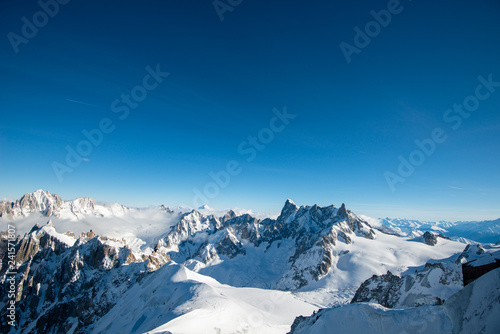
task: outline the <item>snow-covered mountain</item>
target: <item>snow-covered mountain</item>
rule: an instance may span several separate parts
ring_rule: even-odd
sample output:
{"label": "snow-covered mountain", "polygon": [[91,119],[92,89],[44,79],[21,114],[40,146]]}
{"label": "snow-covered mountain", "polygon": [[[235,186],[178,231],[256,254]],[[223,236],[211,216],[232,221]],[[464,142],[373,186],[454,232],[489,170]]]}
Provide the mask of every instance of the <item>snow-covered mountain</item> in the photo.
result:
{"label": "snow-covered mountain", "polygon": [[386,232],[407,237],[418,237],[427,231],[438,233],[454,239],[460,239],[465,242],[496,243],[500,241],[500,219],[485,221],[467,221],[451,222],[443,221],[433,222],[396,218],[389,218],[379,219],[362,216],[361,217],[369,222],[373,227]]}
{"label": "snow-covered mountain", "polygon": [[46,216],[57,215],[63,206],[63,200],[56,194],[53,195],[42,190],[38,190],[33,193],[27,193],[18,200],[11,202],[4,201],[0,202],[0,217],[18,218],[27,216],[35,212],[39,212]]}
{"label": "snow-covered mountain", "polygon": [[[369,225],[347,210],[343,204],[339,210],[333,206],[322,208],[315,206],[298,207],[289,199],[277,220],[267,219],[262,221],[248,215],[236,216],[232,211],[220,219],[214,216],[204,217],[196,211],[184,215],[179,222],[154,248],[170,255],[174,261],[185,264],[190,269],[221,279],[225,283],[238,286],[249,286],[278,288],[283,290],[298,289],[313,281],[317,281],[329,272],[335,256],[332,252],[336,243],[341,242],[347,244],[351,244],[351,235],[370,239],[374,238],[375,233]],[[242,269],[234,260],[237,256],[246,257],[245,262],[250,264],[282,262],[267,269],[267,276],[263,276],[261,266],[255,266],[260,273],[249,272],[248,267]],[[254,274],[258,280],[250,282]]]}
{"label": "snow-covered mountain", "polygon": [[500,329],[500,321],[498,317],[500,313],[500,268],[490,271],[463,288],[461,273],[461,265],[466,259],[487,260],[494,254],[500,258],[500,246],[485,248],[476,245],[467,247],[462,254],[454,256],[441,262],[432,261],[413,273],[400,277],[388,273],[381,276],[374,276],[363,283],[350,304],[338,307],[320,310],[309,317],[297,317],[289,334],[313,333],[318,334],[332,333],[331,326],[335,324],[335,333],[460,333],[498,333]]}
{"label": "snow-covered mountain", "polygon": [[375,275],[361,284],[361,285],[350,303],[369,302],[375,302],[387,308],[408,308],[439,304],[463,288],[464,282],[462,275],[462,264],[470,261],[481,263],[495,256],[500,257],[500,246],[482,245],[468,245],[462,253],[454,255],[447,259],[429,261],[422,267],[410,268],[398,276],[388,272],[384,275]]}
{"label": "snow-covered mountain", "polygon": [[23,195],[20,199],[13,202],[5,201],[0,202],[0,217],[16,220],[30,216],[32,214],[39,214],[48,217],[59,217],[63,219],[76,220],[80,219],[86,216],[95,216],[99,217],[124,215],[127,212],[128,208],[117,204],[105,206],[103,205],[98,205],[94,199],[86,197],[81,197],[71,201],[64,201],[56,194],[52,194],[48,191],[44,191],[40,189],[34,192]]}
{"label": "snow-covered mountain", "polygon": [[[460,255],[466,245],[436,232],[401,236],[392,230],[383,229],[378,221],[354,214],[343,204],[339,207],[298,206],[288,199],[277,219],[260,219],[251,215],[231,210],[223,213],[207,207],[196,210],[162,206],[143,209],[129,208],[117,204],[101,205],[88,198],[64,201],[48,192],[38,191],[13,202],[3,202],[0,230],[6,230],[7,225],[15,225],[19,235],[15,243],[18,296],[17,303],[20,316],[18,332],[53,332],[106,333],[122,332],[141,333],[147,331],[181,333],[198,332],[194,328],[210,329],[206,332],[285,333],[297,315],[310,315],[313,310],[349,303],[363,282],[371,277],[374,283],[389,281],[387,290],[401,291],[402,287],[410,287],[410,293],[391,299],[392,305],[412,306],[410,294],[430,284],[432,288],[438,276],[450,281],[450,293],[440,294],[427,290],[415,303],[431,299],[438,295],[444,298],[457,291],[458,273],[451,264],[443,267],[433,266],[431,259],[473,258],[472,252]],[[7,254],[1,251],[0,281],[6,280]],[[365,284],[365,298],[379,300],[371,284]],[[1,290],[0,306],[3,310],[7,302],[5,290]],[[6,250],[6,234],[1,235],[0,250]],[[387,271],[400,276],[382,277]]]}
{"label": "snow-covered mountain", "polygon": [[419,333],[439,334],[444,333],[464,334],[475,333],[495,334],[500,331],[500,280],[500,268],[488,273],[469,285],[462,289],[445,301],[443,305],[425,306],[407,309],[389,309],[375,303],[356,303],[329,309],[324,309],[308,317],[300,317],[295,320],[290,334],[360,333],[378,333],[382,334]]}

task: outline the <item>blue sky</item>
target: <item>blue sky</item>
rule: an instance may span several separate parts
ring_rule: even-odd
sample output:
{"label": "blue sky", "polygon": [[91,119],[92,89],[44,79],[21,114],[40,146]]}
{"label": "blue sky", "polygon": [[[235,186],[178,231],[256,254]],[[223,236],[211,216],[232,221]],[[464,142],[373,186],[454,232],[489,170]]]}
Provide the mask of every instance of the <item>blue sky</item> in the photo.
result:
{"label": "blue sky", "polygon": [[[4,37],[0,47],[0,111],[0,198],[16,198],[42,187],[67,199],[83,196],[135,206],[166,204],[192,206],[196,188],[204,195],[206,186],[213,181],[208,173],[224,171],[229,160],[237,162],[240,172],[217,189],[217,196],[205,196],[210,206],[218,208],[240,207],[268,213],[278,213],[287,197],[299,204],[346,205],[356,213],[380,217],[401,217],[432,220],[494,219],[500,217],[500,87],[492,92],[483,87],[480,93],[490,93],[456,129],[443,118],[447,110],[475,94],[479,76],[500,83],[500,4],[496,1],[402,1],[389,22],[347,61],[339,46],[343,42],[355,46],[355,26],[363,30],[374,18],[369,12],[388,9],[389,1],[272,1],[243,1],[220,19],[211,1],[70,1],[38,28],[38,34],[13,47],[8,33],[22,37],[23,17],[31,22],[42,7],[35,1],[7,1],[0,3],[0,29]],[[407,178],[390,186],[386,180],[387,172],[398,175],[399,155],[408,160],[417,147],[414,141],[432,138],[433,129],[441,129],[446,137]],[[102,120],[109,120],[114,130],[106,134],[79,165],[57,177],[53,162],[66,165],[67,146],[74,150],[85,138],[81,131],[96,129]],[[110,104],[143,83],[148,67],[155,69],[158,64],[160,71],[170,73],[122,120]],[[281,112],[285,106],[288,113],[295,115],[250,162],[237,148],[270,126],[274,107]]]}

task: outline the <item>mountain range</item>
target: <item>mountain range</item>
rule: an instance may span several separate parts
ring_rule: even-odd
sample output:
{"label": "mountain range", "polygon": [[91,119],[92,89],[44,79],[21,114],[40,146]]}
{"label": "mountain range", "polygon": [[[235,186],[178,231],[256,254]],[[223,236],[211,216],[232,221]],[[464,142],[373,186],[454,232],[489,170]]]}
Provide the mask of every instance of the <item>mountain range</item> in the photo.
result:
{"label": "mountain range", "polygon": [[[64,201],[57,195],[39,190],[15,201],[0,203],[0,229],[4,231],[10,223],[16,227],[16,267],[18,326],[13,331],[2,316],[1,328],[7,332],[137,333],[196,333],[198,328],[217,333],[285,333],[290,329],[295,317],[309,315],[314,311],[347,304],[352,301],[375,301],[386,307],[413,307],[432,304],[437,298],[445,299],[460,290],[459,256],[468,244],[480,245],[469,238],[479,231],[479,221],[463,235],[453,233],[460,224],[435,224],[364,217],[351,212],[343,203],[340,207],[299,206],[288,199],[277,219],[258,219],[249,214],[232,210],[219,214],[211,208],[191,209],[162,206],[140,209],[114,204],[98,204],[92,198],[78,198],[72,201]],[[0,278],[5,281],[8,269],[6,252],[2,252]],[[380,280],[391,283],[377,294],[368,288]],[[500,224],[491,223],[482,235],[492,239]],[[2,315],[7,304],[6,284],[0,286]],[[0,249],[6,249],[7,233],[2,233]],[[484,252],[494,252],[497,246],[488,245]],[[424,277],[442,277],[428,284]],[[402,286],[409,287],[405,293],[395,294]],[[409,297],[408,291],[418,291],[418,297]],[[450,259],[454,259],[437,264],[431,261]]]}

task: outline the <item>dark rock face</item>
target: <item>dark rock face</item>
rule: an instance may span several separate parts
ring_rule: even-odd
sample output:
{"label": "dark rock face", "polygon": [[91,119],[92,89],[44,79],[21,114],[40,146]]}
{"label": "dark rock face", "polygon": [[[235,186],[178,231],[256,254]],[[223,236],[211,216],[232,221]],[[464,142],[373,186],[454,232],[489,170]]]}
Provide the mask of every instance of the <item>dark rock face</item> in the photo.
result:
{"label": "dark rock face", "polygon": [[[290,330],[291,331],[286,334],[300,333],[299,332],[303,333],[304,331],[307,332],[308,328],[315,324],[319,318],[329,310],[330,309],[320,309],[316,312],[315,310],[312,315],[307,317],[301,316],[296,317],[292,325]],[[333,325],[332,328],[334,328]]]}
{"label": "dark rock face", "polygon": [[440,238],[449,240],[450,238],[447,237],[439,233],[434,233],[427,231],[422,236],[425,243],[430,246],[434,246],[436,245],[438,241],[438,237]]}
{"label": "dark rock face", "polygon": [[437,243],[437,235],[435,235],[427,231],[423,235],[423,239],[425,243],[426,244],[430,246],[435,246]]}
{"label": "dark rock face", "polygon": [[299,210],[299,208],[293,201],[289,200],[287,200],[282,210],[280,215],[277,220],[278,223],[282,223],[288,219],[293,215]]}
{"label": "dark rock face", "polygon": [[226,256],[231,259],[235,257],[240,254],[246,255],[246,251],[242,244],[234,235],[232,229],[230,229],[222,240],[218,244],[216,249],[218,254]]}
{"label": "dark rock face", "polygon": [[346,218],[348,218],[348,213],[344,203],[342,203],[342,204],[338,211],[338,216],[345,219]]}
{"label": "dark rock face", "polygon": [[[54,227],[49,224],[34,230],[16,243],[16,260],[19,264],[16,277],[17,292],[16,305],[18,326],[17,330],[22,333],[30,326],[34,326],[29,332],[48,333],[64,333],[73,328],[76,333],[87,332],[87,327],[109,311],[119,296],[148,272],[148,260],[140,258],[137,262],[130,262],[130,250],[124,246],[119,248],[105,244],[105,240],[97,237],[79,239],[71,247],[47,232]],[[11,326],[6,323],[7,286],[3,283],[0,287],[1,309],[0,332],[7,333]],[[0,255],[2,263],[1,277],[5,277],[8,268],[6,252]],[[2,243],[6,243],[6,239],[2,238]]]}
{"label": "dark rock face", "polygon": [[229,220],[236,218],[237,216],[233,210],[230,210],[220,219],[221,223],[224,223]]}
{"label": "dark rock face", "polygon": [[389,271],[385,275],[379,276],[374,275],[369,279],[361,284],[351,302],[351,303],[366,302],[371,302],[375,301],[384,307],[391,308],[395,305],[399,297],[399,291],[402,287],[403,281],[401,277],[394,275]]}
{"label": "dark rock face", "polygon": [[500,251],[491,252],[487,252],[482,245],[473,245],[469,244],[455,262],[462,265],[463,285],[466,286],[490,271],[500,267]]}

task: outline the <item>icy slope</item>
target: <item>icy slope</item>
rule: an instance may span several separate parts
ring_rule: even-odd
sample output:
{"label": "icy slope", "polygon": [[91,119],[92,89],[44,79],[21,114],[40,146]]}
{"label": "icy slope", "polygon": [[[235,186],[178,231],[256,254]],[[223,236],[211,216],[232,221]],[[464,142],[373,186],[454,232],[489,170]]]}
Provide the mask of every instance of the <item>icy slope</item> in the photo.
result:
{"label": "icy slope", "polygon": [[180,265],[170,264],[152,273],[129,290],[107,314],[95,324],[91,332],[96,333],[104,332],[115,333],[162,333],[167,331],[178,334],[188,333],[283,333],[287,331],[295,316],[302,314],[310,314],[317,307],[299,300],[289,293],[278,291],[249,288],[236,288],[220,284],[216,280],[192,272]]}
{"label": "icy slope", "polygon": [[473,334],[477,333],[494,334],[500,332],[500,272],[500,268],[488,273],[455,294],[441,306],[425,306],[408,309],[388,309],[377,304],[356,303],[331,309],[325,309],[307,318],[300,317],[295,320],[290,333],[294,334],[359,333],[379,333],[383,334],[418,333],[442,333]]}
{"label": "icy slope", "polygon": [[445,302],[444,306],[450,319],[455,333],[475,333],[494,334],[500,332],[500,268],[492,271],[486,274],[467,286],[465,288]]}
{"label": "icy slope", "polygon": [[291,334],[362,334],[366,333],[375,334],[392,334],[411,333],[441,334],[452,333],[452,327],[444,309],[437,307],[427,306],[406,310],[400,310],[388,309],[376,304],[369,304],[361,303],[342,306],[332,309],[325,309],[307,318],[297,318],[292,327]]}

